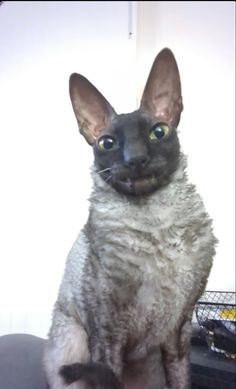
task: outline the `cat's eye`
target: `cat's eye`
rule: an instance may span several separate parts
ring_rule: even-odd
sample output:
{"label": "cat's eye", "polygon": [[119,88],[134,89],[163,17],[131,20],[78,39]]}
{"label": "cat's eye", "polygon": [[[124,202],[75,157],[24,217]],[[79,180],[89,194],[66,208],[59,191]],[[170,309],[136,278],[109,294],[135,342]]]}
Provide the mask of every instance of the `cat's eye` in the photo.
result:
{"label": "cat's eye", "polygon": [[106,135],[100,138],[97,143],[99,150],[103,151],[107,151],[111,150],[115,147],[116,143],[115,139],[110,136]]}
{"label": "cat's eye", "polygon": [[149,133],[149,139],[153,141],[154,140],[158,140],[164,138],[170,133],[170,129],[169,126],[163,123],[159,123],[155,125],[151,128],[151,129]]}

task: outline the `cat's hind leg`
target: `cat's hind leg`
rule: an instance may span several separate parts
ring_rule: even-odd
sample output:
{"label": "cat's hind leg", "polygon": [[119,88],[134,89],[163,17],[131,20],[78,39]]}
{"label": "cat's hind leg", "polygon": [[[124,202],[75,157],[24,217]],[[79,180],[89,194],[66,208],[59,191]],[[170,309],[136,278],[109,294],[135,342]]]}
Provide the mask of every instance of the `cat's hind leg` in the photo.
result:
{"label": "cat's hind leg", "polygon": [[[53,321],[46,347],[44,358],[44,364],[49,386],[50,389],[63,389],[67,387],[59,373],[61,366],[76,363],[84,363],[88,362],[90,358],[88,346],[87,334],[81,323],[70,316],[68,316],[59,310],[55,310]],[[70,389],[84,389],[84,383],[77,383],[69,386]]]}

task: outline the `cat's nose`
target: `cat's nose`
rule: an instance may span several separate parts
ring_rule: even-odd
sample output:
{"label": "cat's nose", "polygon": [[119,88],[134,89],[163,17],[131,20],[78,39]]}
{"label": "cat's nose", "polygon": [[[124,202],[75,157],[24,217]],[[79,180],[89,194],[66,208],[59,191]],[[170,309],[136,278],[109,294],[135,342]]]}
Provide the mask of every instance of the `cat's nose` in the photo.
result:
{"label": "cat's nose", "polygon": [[146,155],[139,155],[137,156],[133,156],[126,159],[126,165],[132,169],[139,168],[143,168],[147,165],[149,161],[149,157]]}
{"label": "cat's nose", "polygon": [[137,139],[133,139],[130,141],[125,143],[124,146],[123,152],[124,164],[131,169],[140,169],[144,168],[148,164],[150,159],[147,147],[143,142],[139,142]]}

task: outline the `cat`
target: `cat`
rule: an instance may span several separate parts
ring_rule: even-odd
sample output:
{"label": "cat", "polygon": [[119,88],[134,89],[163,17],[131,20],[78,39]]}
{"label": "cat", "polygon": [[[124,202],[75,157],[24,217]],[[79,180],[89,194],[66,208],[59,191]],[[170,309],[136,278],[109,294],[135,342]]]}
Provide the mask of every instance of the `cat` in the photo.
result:
{"label": "cat", "polygon": [[55,306],[44,359],[50,389],[63,389],[70,383],[70,388],[91,389],[186,389],[190,386],[189,357],[192,316],[195,304],[205,288],[211,268],[217,241],[213,232],[212,222],[207,213],[201,198],[192,184],[188,182],[186,157],[181,150],[177,130],[183,108],[179,70],[171,49],[165,48],[157,55],[150,72],[142,97],[140,107],[137,111],[126,114],[117,114],[105,97],[83,76],[75,73],[70,76],[70,97],[80,131],[89,145],[93,148],[94,162],[91,172],[93,183],[88,220],[69,253]]}

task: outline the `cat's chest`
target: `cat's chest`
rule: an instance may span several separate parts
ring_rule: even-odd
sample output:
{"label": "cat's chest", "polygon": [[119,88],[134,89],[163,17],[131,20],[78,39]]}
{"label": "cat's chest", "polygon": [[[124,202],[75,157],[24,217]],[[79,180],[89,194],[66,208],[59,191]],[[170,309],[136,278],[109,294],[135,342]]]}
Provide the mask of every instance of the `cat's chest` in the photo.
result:
{"label": "cat's chest", "polygon": [[183,264],[183,260],[177,254],[175,260],[164,257],[165,251],[163,251],[163,259],[157,258],[153,262],[152,266],[143,264],[140,268],[140,278],[141,282],[139,286],[136,290],[135,296],[131,296],[131,300],[127,299],[126,311],[124,314],[125,323],[129,323],[128,338],[134,339],[134,343],[145,343],[147,348],[151,347],[154,343],[159,344],[165,341],[168,336],[174,329],[183,316],[195,288],[195,283],[199,281],[195,277],[193,273],[193,265],[190,260],[187,264]]}
{"label": "cat's chest", "polygon": [[153,276],[163,282],[168,281],[170,275],[173,280],[174,273],[178,270],[179,263],[188,250],[188,246],[183,238],[183,229],[175,225],[176,219],[175,213],[169,209],[163,212],[157,218],[150,213],[149,215],[144,212],[130,215],[125,213],[114,218],[109,222],[103,224],[102,229],[98,230],[97,243],[101,260],[108,263],[116,262],[118,266],[118,260],[129,271],[134,265],[136,272],[140,271],[141,275]]}
{"label": "cat's chest", "polygon": [[184,249],[169,241],[168,242],[163,241],[158,247],[153,246],[153,256],[148,255],[143,257],[143,262],[139,265],[141,284],[137,290],[134,309],[138,317],[142,317],[152,321],[158,320],[159,326],[163,332],[164,328],[173,325],[169,322],[171,319],[171,313],[175,312],[175,321],[182,312],[186,303],[186,299],[193,286],[193,261],[187,259],[184,253]]}
{"label": "cat's chest", "polygon": [[156,323],[155,333],[165,335],[174,328],[177,320],[182,315],[185,308],[200,283],[201,279],[208,270],[210,262],[206,259],[208,242],[211,245],[211,235],[207,226],[207,218],[203,224],[204,215],[201,202],[197,202],[194,196],[189,203],[180,199],[172,202],[169,192],[168,201],[161,203],[158,197],[154,205],[140,209],[123,205],[119,208],[106,208],[95,214],[97,228],[94,236],[96,249],[106,275],[107,283],[105,293],[112,293],[113,284],[115,291],[115,300],[121,300],[119,307],[125,307],[124,320],[130,323],[130,328],[138,334],[144,334],[150,323]]}
{"label": "cat's chest", "polygon": [[[142,328],[142,317],[144,321],[154,318],[153,317],[157,318],[159,322],[163,317],[167,317],[171,311],[181,312],[183,308],[184,302],[182,296],[187,294],[187,290],[188,286],[185,281],[190,277],[193,264],[191,260],[186,261],[186,248],[181,238],[181,232],[172,225],[153,228],[152,230],[151,226],[144,231],[138,228],[138,223],[133,223],[132,228],[125,225],[121,228],[116,228],[116,232],[111,230],[106,233],[102,250],[102,261],[112,270],[109,274],[109,279],[118,274],[120,278],[124,277],[124,287],[128,277],[128,282],[134,281],[134,293],[124,297],[130,306],[131,317],[139,321]],[[163,322],[163,327],[168,323]],[[120,297],[123,298],[123,292]]]}

